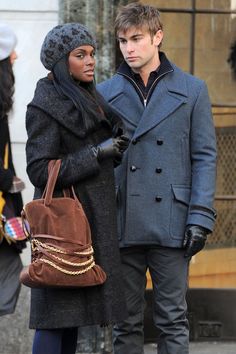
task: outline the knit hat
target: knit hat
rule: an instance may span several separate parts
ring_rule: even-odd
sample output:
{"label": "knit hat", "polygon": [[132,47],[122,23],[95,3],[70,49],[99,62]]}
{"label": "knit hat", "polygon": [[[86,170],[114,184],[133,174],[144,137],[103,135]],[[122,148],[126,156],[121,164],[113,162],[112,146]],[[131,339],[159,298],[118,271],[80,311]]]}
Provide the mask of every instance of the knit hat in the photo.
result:
{"label": "knit hat", "polygon": [[92,45],[95,49],[96,45],[95,40],[89,31],[87,27],[79,23],[67,23],[62,25],[58,25],[51,30],[49,32],[46,36],[42,45],[40,56],[41,61],[45,68],[52,71],[53,66],[64,56],[69,53],[76,48],[83,45]]}
{"label": "knit hat", "polygon": [[10,54],[14,51],[17,41],[16,35],[15,34],[11,28],[6,24],[2,23],[0,23],[0,60],[3,60],[10,56]]}

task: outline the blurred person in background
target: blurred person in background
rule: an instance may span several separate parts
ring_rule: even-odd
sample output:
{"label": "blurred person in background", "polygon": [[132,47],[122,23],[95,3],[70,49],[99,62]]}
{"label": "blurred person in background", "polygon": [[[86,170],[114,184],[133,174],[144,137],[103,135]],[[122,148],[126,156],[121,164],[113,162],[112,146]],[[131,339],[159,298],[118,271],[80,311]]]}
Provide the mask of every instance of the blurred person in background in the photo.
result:
{"label": "blurred person in background", "polygon": [[10,27],[6,24],[0,23],[0,214],[1,218],[0,223],[0,315],[6,315],[14,312],[20,290],[19,274],[22,268],[22,262],[19,254],[26,245],[25,241],[15,242],[5,237],[4,224],[3,220],[11,218],[20,215],[23,206],[22,201],[21,191],[24,187],[24,183],[20,179],[16,177],[12,156],[10,136],[8,122],[8,115],[13,106],[14,85],[15,81],[12,66],[17,56],[15,49],[17,41],[16,35]]}
{"label": "blurred person in background", "polygon": [[230,66],[232,70],[233,76],[234,74],[234,78],[236,81],[236,39],[232,44],[230,48],[230,52],[229,56],[227,60],[230,65]]}

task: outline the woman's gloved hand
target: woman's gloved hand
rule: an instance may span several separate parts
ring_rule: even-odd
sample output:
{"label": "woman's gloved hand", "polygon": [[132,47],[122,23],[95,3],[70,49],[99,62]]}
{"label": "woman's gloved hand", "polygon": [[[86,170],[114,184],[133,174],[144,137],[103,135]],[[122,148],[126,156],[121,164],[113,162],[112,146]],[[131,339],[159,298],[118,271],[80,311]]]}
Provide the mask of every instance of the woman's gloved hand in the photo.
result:
{"label": "woman's gloved hand", "polygon": [[194,225],[188,225],[186,229],[183,243],[183,247],[186,248],[185,257],[191,257],[197,253],[204,248],[207,239],[207,235],[209,232],[208,230],[200,226]]}
{"label": "woman's gloved hand", "polygon": [[118,143],[120,151],[123,153],[128,148],[130,141],[130,140],[127,136],[123,135],[120,136],[115,139],[118,139],[117,143]]}
{"label": "woman's gloved hand", "polygon": [[126,150],[129,144],[129,140],[126,136],[122,135],[120,137],[112,138],[106,140],[100,144],[93,148],[95,155],[96,153],[97,158],[99,161],[103,160],[107,158],[111,158],[120,160],[122,157],[123,152]]}

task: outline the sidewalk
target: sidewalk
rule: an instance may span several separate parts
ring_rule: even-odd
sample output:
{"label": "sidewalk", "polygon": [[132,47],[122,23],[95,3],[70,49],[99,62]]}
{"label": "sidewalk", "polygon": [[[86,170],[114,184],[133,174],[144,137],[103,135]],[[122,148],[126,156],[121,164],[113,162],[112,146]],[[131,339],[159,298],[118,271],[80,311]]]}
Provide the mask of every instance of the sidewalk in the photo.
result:
{"label": "sidewalk", "polygon": [[[29,289],[22,287],[22,289],[16,310],[14,314],[0,317],[0,354],[30,354],[32,345],[33,331],[28,329],[28,323],[30,299]],[[236,354],[236,342],[190,342],[190,354]],[[156,344],[145,344],[145,354],[157,354],[157,349]],[[112,351],[109,345],[109,348],[103,348],[103,353],[112,354]],[[96,349],[92,354],[99,354]],[[84,353],[78,352],[78,354],[86,354]],[[87,353],[91,353],[91,351],[87,351]]]}
{"label": "sidewalk", "polygon": [[[236,354],[236,343],[234,342],[191,342],[190,345],[190,354]],[[155,344],[146,344],[145,347],[145,354],[157,354],[157,349]]]}

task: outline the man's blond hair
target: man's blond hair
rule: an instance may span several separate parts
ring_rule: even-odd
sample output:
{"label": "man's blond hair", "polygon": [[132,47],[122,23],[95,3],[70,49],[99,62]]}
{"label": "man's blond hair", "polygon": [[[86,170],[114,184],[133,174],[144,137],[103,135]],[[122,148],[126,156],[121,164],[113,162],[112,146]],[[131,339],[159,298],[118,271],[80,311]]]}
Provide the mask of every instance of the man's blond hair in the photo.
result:
{"label": "man's blond hair", "polygon": [[120,8],[118,12],[117,16],[115,20],[115,30],[117,35],[120,32],[127,32],[131,27],[140,28],[146,28],[149,32],[152,38],[156,33],[157,31],[163,29],[163,25],[160,18],[160,14],[157,8],[149,5],[144,5],[140,2],[134,2]]}

